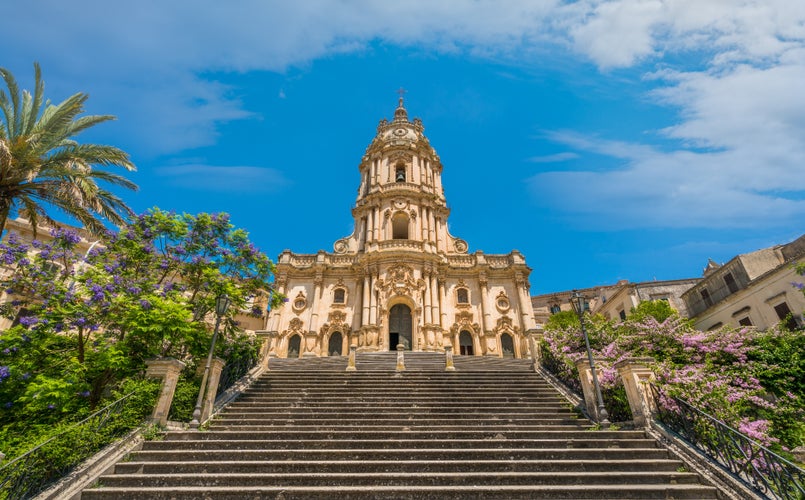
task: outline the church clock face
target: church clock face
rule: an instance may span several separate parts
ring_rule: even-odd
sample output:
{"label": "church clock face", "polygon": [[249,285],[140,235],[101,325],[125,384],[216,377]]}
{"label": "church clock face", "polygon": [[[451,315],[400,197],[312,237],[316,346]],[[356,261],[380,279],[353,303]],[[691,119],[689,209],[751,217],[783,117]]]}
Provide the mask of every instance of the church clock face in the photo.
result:
{"label": "church clock face", "polygon": [[405,201],[403,200],[395,200],[394,203],[395,208],[400,209],[404,209],[406,206],[407,205]]}
{"label": "church clock face", "polygon": [[395,129],[393,133],[398,136],[403,136],[406,134],[406,130],[402,128]]}

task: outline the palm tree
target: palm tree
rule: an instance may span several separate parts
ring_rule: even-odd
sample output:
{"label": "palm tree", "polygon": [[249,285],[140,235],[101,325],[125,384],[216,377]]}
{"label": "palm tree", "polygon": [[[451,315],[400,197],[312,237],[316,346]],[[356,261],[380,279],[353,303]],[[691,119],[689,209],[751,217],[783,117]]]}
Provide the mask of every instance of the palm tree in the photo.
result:
{"label": "palm tree", "polygon": [[108,115],[82,115],[88,94],[76,93],[56,106],[43,99],[44,86],[39,65],[35,63],[35,89],[33,95],[26,90],[21,92],[12,74],[4,68],[0,68],[0,74],[6,83],[8,94],[0,90],[0,218],[0,236],[3,232],[8,217],[13,214],[27,218],[35,231],[39,220],[55,225],[47,210],[54,207],[77,219],[92,233],[101,233],[105,228],[103,220],[119,225],[134,213],[119,197],[99,185],[98,181],[132,190],[138,189],[135,184],[121,176],[96,167],[121,167],[129,171],[136,170],[127,153],[115,147],[95,144],[79,144],[73,137],[94,125],[116,118]]}

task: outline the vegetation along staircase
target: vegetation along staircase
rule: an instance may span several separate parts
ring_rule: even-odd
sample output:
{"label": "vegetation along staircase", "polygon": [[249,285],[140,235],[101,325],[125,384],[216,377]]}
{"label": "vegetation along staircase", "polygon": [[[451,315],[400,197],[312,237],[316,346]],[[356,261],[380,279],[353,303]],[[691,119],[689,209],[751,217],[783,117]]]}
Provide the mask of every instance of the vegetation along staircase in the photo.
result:
{"label": "vegetation along staircase", "polygon": [[83,491],[82,499],[162,498],[166,499],[323,498],[344,500],[356,498],[442,499],[451,498],[717,498],[716,492],[642,431],[600,430],[574,412],[567,401],[523,360],[456,356],[456,372],[444,372],[444,355],[406,352],[404,372],[395,373],[396,353],[358,354],[356,372],[344,372],[346,358],[272,359],[269,370],[215,419],[206,431],[168,432],[162,440],[147,441],[92,488]]}

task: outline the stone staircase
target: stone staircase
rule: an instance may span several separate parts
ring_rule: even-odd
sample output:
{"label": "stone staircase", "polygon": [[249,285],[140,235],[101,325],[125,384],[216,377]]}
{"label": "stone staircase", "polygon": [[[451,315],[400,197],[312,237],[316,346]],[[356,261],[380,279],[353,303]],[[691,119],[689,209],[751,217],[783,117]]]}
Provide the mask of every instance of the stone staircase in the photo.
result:
{"label": "stone staircase", "polygon": [[443,354],[406,352],[406,372],[395,373],[396,353],[358,354],[356,372],[345,373],[346,358],[272,359],[268,371],[212,422],[207,431],[168,432],[163,440],[149,441],[116,466],[113,474],[102,477],[96,487],[83,491],[82,499],[173,499],[316,498],[359,499],[576,498],[660,498],[664,499],[717,498],[716,489],[705,485],[679,461],[641,431],[596,430],[590,421],[578,416],[556,390],[530,368],[529,360],[455,356],[456,372],[445,372]]}

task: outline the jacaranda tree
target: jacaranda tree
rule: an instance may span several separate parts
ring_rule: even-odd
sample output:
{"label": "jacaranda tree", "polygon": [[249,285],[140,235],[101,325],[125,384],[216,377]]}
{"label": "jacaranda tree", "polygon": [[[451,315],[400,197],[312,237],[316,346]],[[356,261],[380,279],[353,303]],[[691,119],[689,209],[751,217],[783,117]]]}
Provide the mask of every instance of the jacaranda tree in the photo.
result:
{"label": "jacaranda tree", "polygon": [[235,313],[246,311],[256,315],[264,314],[267,305],[280,299],[271,295],[272,262],[249,241],[247,232],[232,227],[226,214],[174,214],[155,209],[137,217],[117,233],[108,232],[87,252],[78,249],[80,238],[74,231],[56,230],[48,242],[35,241],[29,245],[16,239],[13,234],[0,246],[0,261],[10,272],[1,282],[11,300],[3,306],[6,316],[16,318],[17,325],[0,334],[0,425],[33,419],[37,421],[94,407],[116,383],[144,370],[144,359],[160,356],[173,356],[193,365],[205,357],[210,341],[209,320],[215,297],[225,292],[233,301],[225,321],[223,341],[218,344],[218,354],[233,348],[232,342],[253,342],[236,335]]}

